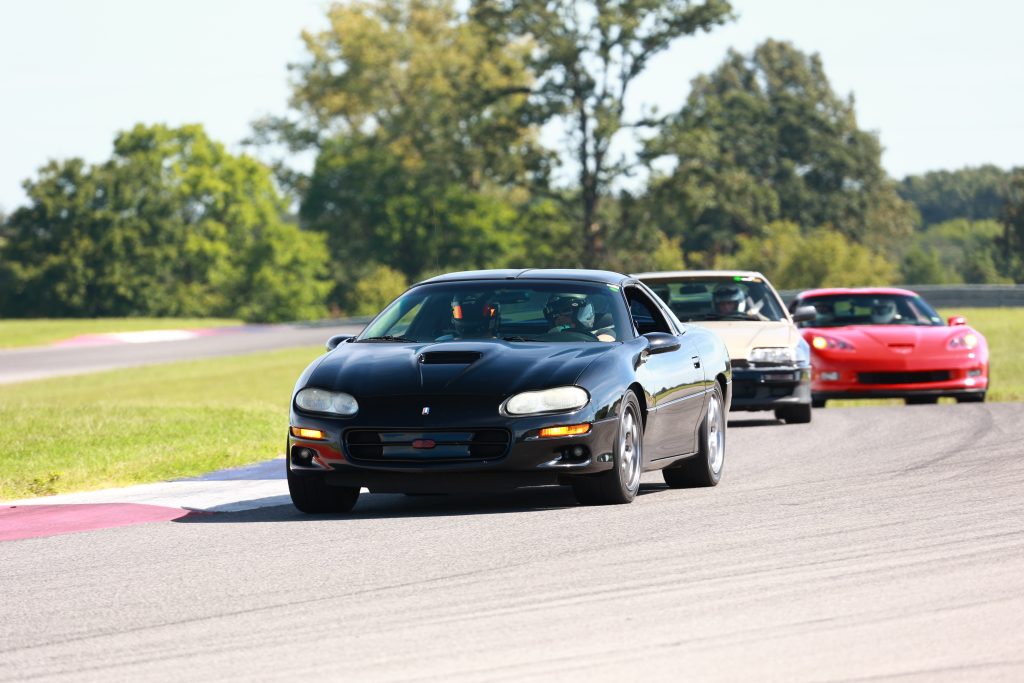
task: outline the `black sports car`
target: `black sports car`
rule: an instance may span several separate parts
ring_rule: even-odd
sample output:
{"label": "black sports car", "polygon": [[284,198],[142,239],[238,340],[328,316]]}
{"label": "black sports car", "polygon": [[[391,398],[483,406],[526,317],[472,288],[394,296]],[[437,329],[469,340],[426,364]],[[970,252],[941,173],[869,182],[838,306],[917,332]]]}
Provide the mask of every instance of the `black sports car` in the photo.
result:
{"label": "black sports car", "polygon": [[287,475],[292,501],[308,514],[351,511],[363,486],[373,492],[423,493],[509,489],[529,485],[570,484],[579,501],[586,504],[629,503],[637,493],[641,472],[660,469],[669,487],[716,486],[721,476],[725,452],[726,410],[731,398],[731,366],[723,343],[711,332],[679,323],[663,302],[638,280],[617,273],[581,270],[491,270],[448,274],[416,284],[381,312],[356,338],[332,337],[327,352],[301,373],[292,398],[287,454]]}

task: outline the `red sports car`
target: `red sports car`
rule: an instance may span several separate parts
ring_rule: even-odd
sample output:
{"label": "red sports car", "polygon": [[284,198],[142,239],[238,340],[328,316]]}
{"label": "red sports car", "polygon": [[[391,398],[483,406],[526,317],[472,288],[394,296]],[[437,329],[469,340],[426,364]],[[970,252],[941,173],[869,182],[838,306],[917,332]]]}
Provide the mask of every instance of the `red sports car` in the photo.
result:
{"label": "red sports car", "polygon": [[818,289],[801,292],[791,305],[791,310],[804,306],[813,306],[816,312],[815,320],[800,323],[802,333],[811,348],[812,382],[812,404],[819,407],[829,398],[904,398],[907,403],[935,403],[941,395],[953,397],[960,402],[984,402],[988,383],[989,357],[986,339],[961,317],[952,317],[946,323],[921,297],[909,290],[890,288],[861,288],[857,289]]}

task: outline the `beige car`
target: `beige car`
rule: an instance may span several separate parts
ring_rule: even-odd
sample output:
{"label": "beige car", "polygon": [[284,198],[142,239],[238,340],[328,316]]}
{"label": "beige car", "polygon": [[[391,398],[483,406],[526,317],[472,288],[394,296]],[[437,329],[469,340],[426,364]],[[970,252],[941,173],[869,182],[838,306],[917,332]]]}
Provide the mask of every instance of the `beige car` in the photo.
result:
{"label": "beige car", "polygon": [[761,273],[749,271],[676,271],[640,273],[634,276],[641,280],[665,301],[681,322],[708,328],[718,334],[724,341],[732,360],[733,374],[732,411],[774,410],[776,417],[790,423],[806,423],[811,421],[810,349],[795,325],[796,321],[815,318],[813,309],[797,311],[791,316],[775,289]]}

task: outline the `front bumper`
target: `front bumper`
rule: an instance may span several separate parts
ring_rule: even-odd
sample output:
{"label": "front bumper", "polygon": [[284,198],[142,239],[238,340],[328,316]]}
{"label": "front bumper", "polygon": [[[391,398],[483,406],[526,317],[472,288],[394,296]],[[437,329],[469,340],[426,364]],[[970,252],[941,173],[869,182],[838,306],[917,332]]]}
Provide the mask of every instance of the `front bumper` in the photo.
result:
{"label": "front bumper", "polygon": [[[325,431],[324,440],[302,439],[289,433],[287,459],[292,476],[319,476],[332,485],[365,487],[374,492],[442,492],[507,490],[527,486],[563,483],[568,477],[603,472],[613,468],[612,451],[618,423],[617,416],[592,422],[588,434],[540,439],[540,428],[574,423],[574,418],[563,415],[523,418],[483,427],[435,425],[426,431],[422,426],[404,428],[347,424],[340,420],[322,419],[293,415],[292,425]],[[509,437],[504,449],[466,447],[465,434],[485,433],[504,431]],[[355,434],[377,433],[377,440],[368,446],[363,438],[352,440]],[[435,447],[412,447],[412,441],[437,443]],[[308,449],[316,454],[311,457],[302,449]]]}
{"label": "front bumper", "polygon": [[731,411],[746,411],[769,410],[786,406],[811,403],[810,367],[806,365],[772,366],[741,366],[733,365],[733,386]]}
{"label": "front bumper", "polygon": [[962,362],[940,363],[917,362],[901,365],[847,362],[842,364],[825,361],[820,362],[815,358],[811,386],[814,399],[903,398],[918,396],[963,396],[984,394],[988,386],[988,371],[987,362],[971,359]]}

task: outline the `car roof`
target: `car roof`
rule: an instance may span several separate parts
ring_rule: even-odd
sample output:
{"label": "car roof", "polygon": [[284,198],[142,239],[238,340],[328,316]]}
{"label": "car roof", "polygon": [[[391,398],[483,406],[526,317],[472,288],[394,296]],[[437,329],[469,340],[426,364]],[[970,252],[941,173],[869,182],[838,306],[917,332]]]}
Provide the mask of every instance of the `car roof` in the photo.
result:
{"label": "car roof", "polygon": [[683,278],[726,277],[756,277],[768,282],[768,279],[762,273],[755,271],[733,270],[680,270],[676,271],[661,271],[632,274],[631,277],[642,280],[665,280]]}
{"label": "car roof", "polygon": [[889,287],[865,287],[861,288],[823,288],[801,291],[796,298],[806,298],[818,296],[851,295],[859,294],[866,295],[889,295],[918,296],[915,292],[906,289]]}
{"label": "car roof", "polygon": [[421,284],[460,281],[483,280],[579,280],[607,284],[619,285],[632,278],[622,274],[610,271],[581,269],[495,269],[491,270],[462,271],[444,274],[416,283]]}

